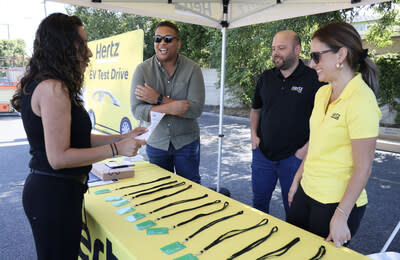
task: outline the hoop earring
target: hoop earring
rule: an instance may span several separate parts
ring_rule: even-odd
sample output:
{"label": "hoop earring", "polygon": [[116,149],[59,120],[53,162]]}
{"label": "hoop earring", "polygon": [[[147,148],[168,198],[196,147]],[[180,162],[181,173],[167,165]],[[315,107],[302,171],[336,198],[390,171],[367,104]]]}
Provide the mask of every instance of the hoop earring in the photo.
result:
{"label": "hoop earring", "polygon": [[343,68],[343,64],[341,63],[337,63],[336,66],[337,69],[340,70]]}

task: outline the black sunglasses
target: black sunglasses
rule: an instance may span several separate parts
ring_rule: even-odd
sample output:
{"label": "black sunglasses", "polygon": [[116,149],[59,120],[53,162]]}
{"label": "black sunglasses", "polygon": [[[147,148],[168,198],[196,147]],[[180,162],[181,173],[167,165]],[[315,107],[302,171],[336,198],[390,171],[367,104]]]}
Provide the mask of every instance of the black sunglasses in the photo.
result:
{"label": "black sunglasses", "polygon": [[161,43],[161,42],[164,38],[165,43],[170,43],[172,42],[174,38],[178,38],[175,36],[167,35],[163,36],[159,35],[155,35],[154,38],[154,42],[157,43]]}
{"label": "black sunglasses", "polygon": [[316,52],[311,52],[310,55],[311,59],[316,63],[314,64],[318,64],[320,60],[320,55],[326,53],[331,52],[335,52],[338,50],[334,49],[329,49],[325,50]]}

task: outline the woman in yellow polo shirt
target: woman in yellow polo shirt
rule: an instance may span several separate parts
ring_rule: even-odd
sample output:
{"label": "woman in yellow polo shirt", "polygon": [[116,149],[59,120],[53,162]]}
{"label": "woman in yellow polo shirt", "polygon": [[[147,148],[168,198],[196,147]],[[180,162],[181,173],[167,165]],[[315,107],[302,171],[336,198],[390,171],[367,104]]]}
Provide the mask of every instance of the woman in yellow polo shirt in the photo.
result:
{"label": "woman in yellow polo shirt", "polygon": [[297,172],[289,193],[289,203],[290,207],[287,218],[288,222],[323,237],[328,241],[333,241],[337,247],[347,244],[358,228],[365,211],[367,196],[364,188],[370,176],[381,114],[376,101],[375,93],[378,87],[377,77],[378,71],[375,65],[368,57],[367,50],[363,50],[360,36],[352,25],[345,23],[331,23],[322,27],[314,33],[311,44],[311,61],[310,66],[317,71],[319,81],[330,83],[319,89],[316,95],[314,107],[310,121],[310,135],[308,152]]}

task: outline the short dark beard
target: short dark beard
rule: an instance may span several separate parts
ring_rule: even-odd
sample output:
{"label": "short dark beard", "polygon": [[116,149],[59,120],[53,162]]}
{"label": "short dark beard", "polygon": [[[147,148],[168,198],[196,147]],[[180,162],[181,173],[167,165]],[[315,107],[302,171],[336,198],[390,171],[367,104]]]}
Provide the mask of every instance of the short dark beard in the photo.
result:
{"label": "short dark beard", "polygon": [[289,56],[285,58],[281,57],[282,60],[282,64],[278,67],[274,60],[275,67],[281,70],[286,70],[290,68],[295,64],[296,60],[296,59],[295,55],[289,55]]}

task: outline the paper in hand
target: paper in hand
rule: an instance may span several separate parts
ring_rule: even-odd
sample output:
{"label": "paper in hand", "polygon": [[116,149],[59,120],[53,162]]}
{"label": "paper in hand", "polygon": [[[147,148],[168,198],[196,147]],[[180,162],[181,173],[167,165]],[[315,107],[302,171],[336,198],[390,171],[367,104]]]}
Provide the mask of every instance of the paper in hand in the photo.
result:
{"label": "paper in hand", "polygon": [[134,138],[136,139],[143,140],[147,140],[151,135],[154,130],[161,120],[165,114],[166,113],[161,113],[153,111],[150,111],[151,120],[151,124],[150,125],[147,129],[148,129],[148,131]]}

